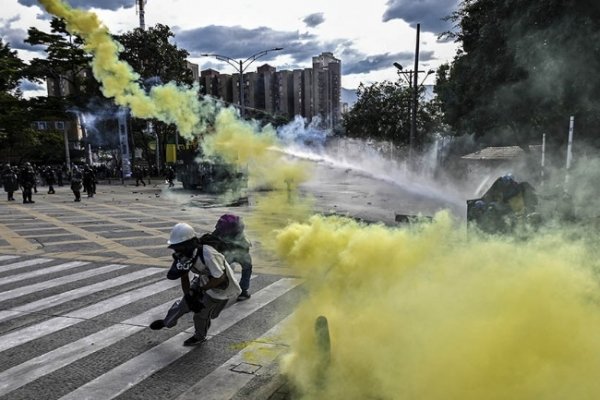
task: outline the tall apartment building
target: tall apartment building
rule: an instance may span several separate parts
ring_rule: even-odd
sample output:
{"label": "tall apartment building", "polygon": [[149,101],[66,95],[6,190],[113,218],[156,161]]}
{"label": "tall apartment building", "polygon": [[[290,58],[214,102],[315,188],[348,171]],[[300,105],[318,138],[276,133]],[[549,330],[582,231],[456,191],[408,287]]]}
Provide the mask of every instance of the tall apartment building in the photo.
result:
{"label": "tall apartment building", "polygon": [[273,114],[275,110],[275,96],[274,92],[275,88],[275,84],[276,68],[266,64],[265,64],[257,68],[257,76],[258,84],[256,88],[257,92],[256,94],[257,98],[257,108],[261,109],[270,114]]}
{"label": "tall apartment building", "polygon": [[194,82],[198,82],[199,76],[199,65],[194,63],[192,63],[186,60],[186,66],[192,73],[193,80]]}
{"label": "tall apartment building", "polygon": [[[313,68],[278,71],[267,63],[258,67],[256,72],[244,73],[244,104],[248,109],[263,110],[267,113],[281,115],[291,119],[296,115],[300,115],[309,121],[318,116],[324,128],[334,129],[339,126],[341,119],[341,61],[335,58],[330,51],[313,58]],[[200,81],[202,92],[220,98],[229,103],[239,104],[239,74],[225,75],[213,70],[205,70],[200,73]],[[214,80],[218,81],[215,92]]]}
{"label": "tall apartment building", "polygon": [[333,56],[332,52],[325,52],[318,56],[313,58],[313,86],[313,116],[319,116],[324,126],[328,128],[333,129],[339,125],[341,117],[340,99],[341,97],[341,61]]}

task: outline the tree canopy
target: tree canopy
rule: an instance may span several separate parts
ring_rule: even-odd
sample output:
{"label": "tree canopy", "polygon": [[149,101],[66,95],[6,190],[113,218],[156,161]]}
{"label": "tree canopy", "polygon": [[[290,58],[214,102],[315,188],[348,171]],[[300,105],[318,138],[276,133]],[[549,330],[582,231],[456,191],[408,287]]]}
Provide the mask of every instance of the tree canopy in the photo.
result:
{"label": "tree canopy", "polygon": [[[140,82],[148,91],[153,86],[168,82],[191,85],[194,81],[192,73],[187,64],[187,58],[189,54],[186,50],[179,48],[168,40],[175,35],[167,25],[158,24],[145,30],[139,28],[115,37],[123,46],[120,58],[128,63],[140,76]],[[150,153],[151,146],[155,141],[154,135],[150,134],[147,129],[148,125],[145,120],[134,119],[132,123],[135,143],[142,149],[146,159],[152,161]],[[155,119],[151,121],[154,132],[158,135],[160,146],[158,150],[164,154],[165,145],[169,142],[174,142],[177,131],[173,124],[166,124]]]}
{"label": "tree canopy", "polygon": [[470,133],[491,143],[525,143],[546,133],[553,137],[565,137],[569,116],[575,115],[579,135],[593,139],[600,114],[600,75],[596,74],[600,67],[600,4],[595,0],[464,0],[452,17],[458,31],[450,35],[461,45],[452,63],[439,68],[436,89],[447,122],[457,134]]}
{"label": "tree canopy", "polygon": [[[412,88],[406,86],[400,79],[395,82],[385,81],[372,84],[368,86],[361,84],[357,90],[358,99],[350,111],[344,115],[344,125],[347,135],[352,137],[385,141],[390,141],[398,145],[405,145],[409,143],[410,137]],[[434,102],[428,102],[423,99],[424,89],[421,85],[418,90],[419,105],[417,111],[417,129],[416,135],[417,145],[426,143],[434,134],[442,130],[438,104]]]}

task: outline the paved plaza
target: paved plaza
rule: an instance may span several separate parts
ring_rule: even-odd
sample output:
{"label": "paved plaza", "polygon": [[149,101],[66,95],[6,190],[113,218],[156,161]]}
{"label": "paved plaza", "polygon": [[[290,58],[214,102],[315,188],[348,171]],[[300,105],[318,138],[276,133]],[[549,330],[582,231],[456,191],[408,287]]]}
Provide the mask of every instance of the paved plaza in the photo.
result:
{"label": "paved plaza", "polygon": [[276,372],[273,364],[286,347],[278,333],[302,295],[301,281],[280,265],[253,239],[254,274],[251,283],[251,299],[228,307],[210,328],[208,341],[200,347],[183,347],[182,342],[194,333],[191,318],[184,317],[176,327],[155,332],[148,328],[149,322],[162,317],[171,304],[180,297],[179,281],[166,281],[165,276],[172,259],[165,242],[175,222],[189,222],[200,232],[211,231],[220,214],[232,212],[244,217],[252,213],[252,206],[244,202],[235,207],[220,203],[219,196],[184,191],[178,188],[168,190],[162,180],[146,186],[101,182],[96,195],[76,203],[68,186],[58,187],[54,195],[45,194],[45,187],[39,187],[33,203],[7,202],[0,203],[0,399],[190,399],[194,398],[211,399],[249,398],[258,394],[270,396],[264,389]]}

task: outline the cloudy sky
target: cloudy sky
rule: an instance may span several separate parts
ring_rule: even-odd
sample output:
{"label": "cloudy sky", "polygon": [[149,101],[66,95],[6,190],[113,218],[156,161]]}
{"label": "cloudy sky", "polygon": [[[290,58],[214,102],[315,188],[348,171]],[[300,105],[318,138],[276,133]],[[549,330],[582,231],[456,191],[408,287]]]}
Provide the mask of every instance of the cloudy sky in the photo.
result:
{"label": "cloudy sky", "polygon": [[[234,73],[233,67],[212,58],[200,57],[201,53],[218,53],[237,59],[244,59],[258,51],[283,46],[283,51],[269,53],[246,70],[251,71],[266,62],[280,70],[311,67],[312,57],[329,50],[342,61],[342,86],[352,90],[362,82],[367,84],[379,81],[397,79],[394,61],[412,70],[414,59],[416,24],[421,23],[420,69],[427,70],[451,60],[455,53],[456,44],[438,40],[438,33],[450,30],[450,24],[442,19],[456,9],[458,1],[454,0],[223,0],[208,2],[193,0],[148,0],[145,7],[146,27],[160,23],[170,26],[175,33],[175,43],[190,53],[190,61],[198,63],[202,69],[211,67],[225,73]],[[33,48],[23,42],[28,27],[32,26],[49,31],[49,17],[41,8],[36,0],[3,0],[0,15],[0,35],[25,60],[43,56],[43,49]],[[71,6],[92,9],[113,33],[122,33],[138,26],[139,22],[134,0],[70,0]],[[35,85],[25,84],[30,96],[36,89]],[[432,77],[425,83],[433,83]]]}

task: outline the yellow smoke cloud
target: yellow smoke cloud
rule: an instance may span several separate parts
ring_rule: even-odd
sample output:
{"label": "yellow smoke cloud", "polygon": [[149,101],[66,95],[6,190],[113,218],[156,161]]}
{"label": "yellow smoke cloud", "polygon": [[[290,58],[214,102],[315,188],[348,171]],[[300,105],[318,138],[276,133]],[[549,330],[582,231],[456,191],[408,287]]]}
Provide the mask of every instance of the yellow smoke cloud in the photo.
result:
{"label": "yellow smoke cloud", "polygon": [[39,0],[48,12],[65,20],[67,28],[70,32],[80,35],[84,39],[86,51],[93,55],[92,70],[95,77],[102,85],[103,94],[107,97],[115,99],[116,104],[130,108],[133,115],[142,118],[155,118],[164,122],[175,124],[182,135],[190,139],[193,133],[203,129],[201,118],[203,109],[198,98],[197,86],[190,88],[181,87],[172,83],[152,88],[149,94],[145,93],[138,83],[139,75],[126,63],[118,59],[118,55],[122,49],[120,45],[111,38],[108,30],[94,13],[72,8],[66,3],[59,0]]}
{"label": "yellow smoke cloud", "polygon": [[[542,234],[528,242],[518,243],[498,238],[471,237],[456,227],[447,214],[441,213],[432,223],[408,229],[391,229],[381,226],[363,226],[349,220],[313,217],[306,223],[291,224],[278,235],[279,254],[307,278],[311,297],[299,308],[297,318],[287,332],[292,338],[292,351],[284,361],[285,370],[306,399],[566,399],[600,399],[600,385],[596,377],[600,370],[600,289],[596,275],[597,267],[583,243],[568,241],[558,234]],[[331,364],[327,370],[317,370],[319,355],[315,345],[314,322],[319,314],[328,317],[332,343]]]}
{"label": "yellow smoke cloud", "polygon": [[264,189],[261,193],[256,193],[253,197],[255,213],[247,219],[247,224],[252,230],[260,235],[263,246],[273,248],[274,230],[283,227],[293,221],[303,221],[311,214],[312,202],[307,198],[301,198],[298,194],[298,186],[307,180],[310,174],[310,166],[306,163],[293,161],[285,158],[284,153],[279,150],[279,143],[274,130],[270,125],[261,129],[251,122],[241,121],[233,108],[220,110],[215,120],[214,133],[205,137],[203,143],[204,154],[218,154],[226,161],[247,170],[249,175],[249,187]]}
{"label": "yellow smoke cloud", "polygon": [[278,141],[275,130],[269,125],[261,129],[252,123],[240,121],[234,109],[224,109],[217,115],[215,123],[215,134],[205,137],[203,144],[204,151],[208,154],[219,154],[225,161],[239,166],[248,168],[252,186],[265,186],[271,189],[285,190],[294,189],[309,177],[309,168],[307,164],[296,163],[285,159],[282,152],[278,150]]}

